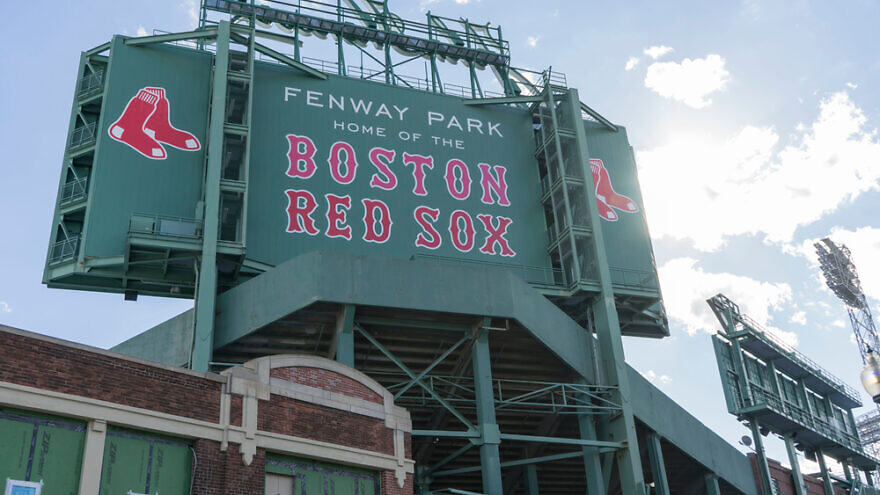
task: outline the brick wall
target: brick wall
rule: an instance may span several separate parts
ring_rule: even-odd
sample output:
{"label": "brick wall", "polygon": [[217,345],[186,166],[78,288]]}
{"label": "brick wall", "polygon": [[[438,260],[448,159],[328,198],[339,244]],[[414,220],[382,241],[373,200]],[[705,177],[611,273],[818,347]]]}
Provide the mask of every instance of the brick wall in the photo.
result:
{"label": "brick wall", "polygon": [[363,399],[372,402],[382,404],[383,400],[381,396],[364,385],[346,376],[326,370],[310,367],[288,367],[272,369],[269,376],[295,383]]}
{"label": "brick wall", "polygon": [[215,494],[234,495],[245,495],[260,494],[264,493],[265,473],[265,451],[258,448],[251,465],[244,466],[238,445],[230,444],[225,452],[220,450],[220,443],[208,440],[197,440],[194,444],[196,469],[193,484],[193,495],[211,495]]}
{"label": "brick wall", "polygon": [[[0,381],[44,389],[218,424],[223,376],[210,374],[201,375],[158,365],[154,366],[79,345],[39,338],[8,331],[0,325],[0,354],[5,358],[0,370]],[[390,455],[394,455],[393,430],[386,427],[384,420],[272,394],[269,401],[258,400],[258,430],[306,438]],[[238,444],[230,443],[226,451],[221,451],[219,442],[197,438],[193,443],[195,453],[193,494],[258,494],[264,492],[266,452],[258,448],[250,466],[244,466]],[[357,381],[334,372],[311,367],[292,367],[272,370],[273,377],[382,404],[382,397]],[[379,476],[383,495],[410,495],[414,492],[412,475],[408,476],[404,488],[399,488],[393,471],[382,471]],[[241,425],[243,398],[233,393],[230,405],[231,425]],[[411,455],[410,434],[405,434],[405,452],[408,459]],[[295,457],[297,452],[284,452]]]}
{"label": "brick wall", "polygon": [[2,381],[91,398],[175,415],[193,419],[215,422],[219,421],[219,403],[221,384],[208,379],[110,356],[56,343],[0,331],[0,354],[5,362],[0,368],[0,381]]}
{"label": "brick wall", "polygon": [[393,431],[385,427],[383,420],[336,409],[332,409],[279,396],[273,394],[270,401],[259,403],[257,429],[290,435],[316,439],[322,441],[389,454],[393,454]]}
{"label": "brick wall", "polygon": [[394,471],[381,471],[380,478],[381,495],[412,495],[414,490],[413,483],[413,474],[407,474],[405,482],[402,488],[398,486]]}
{"label": "brick wall", "polygon": [[[779,495],[796,495],[791,469],[782,466],[778,461],[772,459],[768,459],[768,465],[771,477],[777,481],[779,488]],[[811,476],[804,474],[804,481],[807,495],[825,495],[824,487],[821,478]],[[754,453],[748,453],[751,462],[756,484],[760,491],[761,483],[760,476],[757,467],[757,461]],[[835,495],[847,495],[847,491],[840,487],[834,486],[834,491]]]}

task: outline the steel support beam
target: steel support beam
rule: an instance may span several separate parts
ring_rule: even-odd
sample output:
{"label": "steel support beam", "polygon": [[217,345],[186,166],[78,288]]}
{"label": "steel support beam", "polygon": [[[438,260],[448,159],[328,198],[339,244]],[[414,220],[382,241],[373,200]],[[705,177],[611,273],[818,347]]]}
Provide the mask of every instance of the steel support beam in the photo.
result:
{"label": "steel support beam", "polygon": [[195,328],[190,363],[191,368],[198,371],[207,371],[212,357],[217,289],[217,249],[219,225],[220,184],[224,139],[224,124],[226,112],[227,76],[229,62],[230,25],[228,21],[221,21],[218,26],[213,81],[205,180],[203,244],[199,271],[198,290],[195,296]]}
{"label": "steel support beam", "polygon": [[353,327],[355,312],[355,305],[345,304],[337,317],[336,328],[333,344],[335,348],[335,360],[350,367],[354,367],[354,340]]}
{"label": "steel support beam", "polygon": [[534,464],[530,464],[525,467],[524,471],[526,494],[529,495],[539,495],[539,491],[537,470],[537,466]]}
{"label": "steel support beam", "polygon": [[489,334],[490,318],[486,317],[475,330],[476,335],[472,355],[472,361],[475,393],[476,397],[477,427],[481,435],[480,452],[483,492],[492,495],[503,493],[499,448],[501,437],[495,415],[490,352],[488,338]]}
{"label": "steel support beam", "polygon": [[[458,411],[431,388],[423,383],[412,370],[401,361],[389,350],[371,335],[359,326],[355,325],[355,329],[361,333],[367,340],[423,389],[435,400],[439,403],[460,421],[470,430],[478,429]],[[489,383],[489,392],[492,393],[491,383]],[[479,396],[477,400],[479,410]]]}
{"label": "steel support beam", "polygon": [[750,418],[749,424],[755,447],[757,466],[763,494],[768,495],[773,494],[771,477],[763,444],[763,439],[760,430],[760,425],[756,418]]}
{"label": "steel support beam", "polygon": [[503,440],[537,442],[595,447],[605,451],[611,451],[624,448],[625,444],[618,442],[599,441],[570,438],[552,437],[501,433],[499,437]]}
{"label": "steel support beam", "polygon": [[539,102],[546,98],[542,95],[537,95],[533,96],[518,96],[498,97],[475,99],[463,99],[462,103],[466,105],[473,106],[493,105],[504,104],[526,103]]}
{"label": "steel support beam", "polygon": [[126,45],[133,46],[158,43],[211,38],[218,35],[218,28],[207,28],[209,29],[180,33],[175,33],[142,37],[126,39],[124,42]]}
{"label": "steel support beam", "polygon": [[253,48],[257,51],[275,59],[301,71],[311,76],[321,80],[325,80],[329,77],[326,74],[296,60],[290,58],[270,48],[260,44],[255,43]]}
{"label": "steel support beam", "polygon": [[[604,480],[600,455],[600,450],[593,446],[585,446],[582,449],[587,489],[587,495],[605,495],[607,489]],[[578,425],[581,439],[594,441],[597,440],[596,425],[594,418],[589,415],[578,415]]]}
{"label": "steel support beam", "polygon": [[585,104],[581,102],[580,104],[581,110],[582,110],[614,132],[618,132],[618,128],[600,114]]}
{"label": "steel support beam", "polygon": [[[597,263],[600,286],[600,292],[593,300],[591,306],[598,344],[601,375],[606,385],[618,386],[611,400],[621,405],[621,414],[610,420],[603,420],[599,434],[600,439],[612,440],[626,443],[626,447],[616,452],[622,495],[644,495],[645,487],[631,400],[631,393],[621,335],[620,325],[616,308],[612,283],[601,225],[602,221],[598,211],[595,189],[591,180],[585,188],[587,195],[586,201],[593,233],[591,240]],[[583,125],[575,125],[577,148],[582,167],[582,177],[592,177],[589,160],[590,154]],[[582,109],[577,90],[569,89],[566,95],[569,115],[578,116]]]}
{"label": "steel support beam", "polygon": [[707,495],[721,495],[721,493],[718,480],[718,476],[713,473],[709,473],[705,475],[705,482]]}
{"label": "steel support beam", "polygon": [[654,492],[657,495],[670,495],[665,464],[662,452],[661,444],[659,435],[652,431],[647,434],[646,441],[646,445],[654,487]]}
{"label": "steel support beam", "polygon": [[806,495],[806,490],[803,478],[793,440],[790,434],[788,434],[783,437],[791,466],[791,472],[796,495]]}
{"label": "steel support beam", "polygon": [[[579,457],[581,453],[577,451],[567,453],[544,456],[505,462],[500,463],[500,467],[505,468],[532,465],[545,462],[550,462]],[[450,470],[438,471],[432,475],[436,476],[444,476],[468,473],[482,470],[482,466],[468,466],[470,467],[459,468]]]}
{"label": "steel support beam", "polygon": [[824,457],[824,454],[821,448],[816,450],[817,463],[818,462],[820,469],[820,475],[822,479],[825,495],[834,495],[834,490],[829,471],[828,471]]}

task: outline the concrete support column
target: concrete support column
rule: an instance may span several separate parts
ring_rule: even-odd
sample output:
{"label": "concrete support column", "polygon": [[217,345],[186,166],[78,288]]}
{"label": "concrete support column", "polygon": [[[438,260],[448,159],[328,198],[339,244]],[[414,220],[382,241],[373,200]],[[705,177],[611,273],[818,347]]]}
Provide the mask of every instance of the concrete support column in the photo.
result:
{"label": "concrete support column", "polygon": [[104,449],[106,437],[106,422],[102,420],[92,420],[87,425],[80,478],[79,493],[86,494],[95,494],[99,492],[100,486],[100,481],[102,470]]}
{"label": "concrete support column", "polygon": [[539,495],[538,479],[537,474],[537,468],[536,464],[528,464],[524,471],[525,481],[526,495]]}
{"label": "concrete support column", "polygon": [[817,459],[820,469],[821,476],[823,483],[825,495],[834,495],[833,487],[829,473],[826,464],[823,451],[819,448],[816,452]]}
{"label": "concrete support column", "polygon": [[763,445],[763,439],[760,430],[760,426],[756,418],[749,419],[749,424],[755,446],[757,465],[762,488],[763,495],[770,495],[773,493],[772,488],[772,483],[766,456]]}
{"label": "concrete support column", "polygon": [[707,495],[721,495],[717,474],[716,476],[714,473],[709,473],[705,475],[705,479],[706,489]]}
{"label": "concrete support column", "polygon": [[494,405],[494,393],[492,379],[488,332],[486,328],[489,324],[488,318],[484,318],[483,323],[477,330],[472,355],[472,361],[476,399],[478,427],[480,431],[482,444],[480,450],[482,473],[483,492],[490,495],[501,494],[503,490],[499,452],[500,432],[496,420]]}
{"label": "concrete support column", "polygon": [[217,287],[217,246],[219,231],[220,185],[224,140],[224,128],[226,111],[228,58],[230,34],[230,26],[228,20],[218,23],[214,73],[213,80],[205,181],[203,243],[198,278],[198,288],[195,297],[195,328],[190,363],[191,368],[198,371],[207,371],[212,357]]}
{"label": "concrete support column", "polygon": [[333,342],[334,350],[332,358],[341,363],[354,368],[354,339],[353,328],[355,309],[355,305],[346,304],[337,317],[336,327],[336,331]]}
{"label": "concrete support column", "polygon": [[654,492],[658,495],[670,495],[666,471],[661,447],[660,436],[654,431],[648,433],[646,440],[646,446],[649,459],[652,476],[654,484]]}
{"label": "concrete support column", "polygon": [[[605,495],[605,484],[599,450],[595,447],[582,447],[587,489],[587,495]],[[596,426],[592,415],[578,415],[578,423],[581,440],[598,440],[596,432]]]}

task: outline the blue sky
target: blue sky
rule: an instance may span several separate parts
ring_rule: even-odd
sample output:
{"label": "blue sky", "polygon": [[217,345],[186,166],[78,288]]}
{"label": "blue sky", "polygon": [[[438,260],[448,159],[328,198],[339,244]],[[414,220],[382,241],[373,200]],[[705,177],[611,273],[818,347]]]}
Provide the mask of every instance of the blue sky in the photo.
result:
{"label": "blue sky", "polygon": [[[482,0],[391,1],[391,10],[405,18],[422,19],[426,8],[437,14],[499,24],[510,41],[513,65],[540,70],[550,66],[567,74],[568,85],[579,89],[582,100],[614,122],[627,126],[637,158],[645,203],[673,335],[662,341],[626,338],[627,359],[674,399],[733,444],[746,432],[725,410],[709,335],[718,327],[703,300],[722,290],[758,321],[775,330],[809,356],[858,389],[859,359],[844,308],[823,286],[812,254],[811,241],[829,234],[851,248],[873,307],[880,299],[880,221],[875,213],[880,203],[880,141],[876,129],[880,120],[880,57],[873,45],[880,5],[871,1],[828,2],[751,0],[740,2],[518,2]],[[194,28],[195,2],[183,0],[144,2],[43,3],[38,19],[25,2],[7,8],[9,38],[20,42],[4,44],[0,56],[7,75],[0,79],[0,140],[6,156],[0,172],[0,228],[4,233],[0,248],[0,323],[102,347],[111,346],[191,306],[191,302],[143,297],[136,303],[123,303],[122,296],[46,289],[40,284],[80,51],[108,41],[114,33],[134,35]],[[782,442],[768,440],[770,455],[785,462]]]}

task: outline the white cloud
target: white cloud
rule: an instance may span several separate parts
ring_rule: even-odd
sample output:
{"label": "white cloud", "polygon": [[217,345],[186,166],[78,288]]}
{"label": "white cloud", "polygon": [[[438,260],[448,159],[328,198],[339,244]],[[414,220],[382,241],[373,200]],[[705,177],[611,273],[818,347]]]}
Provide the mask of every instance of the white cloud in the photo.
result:
{"label": "white cloud", "polygon": [[527,38],[527,42],[529,46],[535,47],[540,39],[540,37],[536,36],[528,36]]}
{"label": "white cloud", "polygon": [[655,60],[661,56],[674,51],[672,47],[661,45],[659,46],[652,46],[643,50],[643,53],[648,56]]}
{"label": "white cloud", "polygon": [[625,70],[628,71],[632,70],[638,65],[639,61],[640,60],[636,57],[632,56],[627,61],[625,65]]}
{"label": "white cloud", "polygon": [[178,6],[185,11],[190,21],[191,26],[195,29],[198,25],[199,17],[199,8],[197,0],[183,0]]}
{"label": "white cloud", "polygon": [[852,89],[857,89],[859,85],[851,82],[845,82],[846,86]]}
{"label": "white cloud", "polygon": [[693,108],[702,108],[711,104],[712,100],[707,98],[712,93],[724,89],[730,73],[725,69],[725,59],[717,54],[710,54],[704,58],[698,59],[684,59],[681,63],[673,62],[655,62],[648,67],[644,84],[648,88],[666,98],[670,98],[680,101]]}
{"label": "white cloud", "polygon": [[798,311],[791,316],[790,321],[791,323],[795,323],[803,326],[807,324],[806,313],[803,311]]}
{"label": "white cloud", "polygon": [[141,25],[139,25],[136,32],[136,36],[139,37],[147,36],[148,34],[145,28]]}
{"label": "white cloud", "polygon": [[842,320],[836,320],[832,322],[832,326],[839,328],[846,328],[846,323]]}
{"label": "white cloud", "polygon": [[649,370],[646,372],[640,372],[640,374],[650,382],[654,384],[660,383],[661,384],[667,384],[671,382],[671,377],[665,374],[657,375],[654,370]]}
{"label": "white cloud", "polygon": [[719,293],[723,293],[739,306],[741,311],[791,345],[797,345],[797,336],[792,332],[784,332],[770,325],[772,311],[779,310],[792,301],[792,290],[788,284],[764,282],[747,277],[728,273],[710,273],[697,266],[697,260],[686,257],[670,260],[658,269],[666,308],[670,318],[683,325],[686,332],[691,336],[699,332],[713,334],[721,327],[705,300]]}
{"label": "white cloud", "polygon": [[0,313],[10,313],[12,312],[12,308],[4,301],[0,301]]}
{"label": "white cloud", "polygon": [[747,126],[725,141],[698,136],[687,136],[656,148],[638,153],[639,173],[652,236],[692,240],[698,250],[715,251],[724,244],[726,237],[745,234],[762,235],[770,242],[790,242],[796,227],[810,224],[866,191],[878,189],[880,174],[880,142],[875,131],[866,129],[866,117],[844,91],[822,99],[816,119],[787,145],[776,152],[779,136],[772,127]]}

